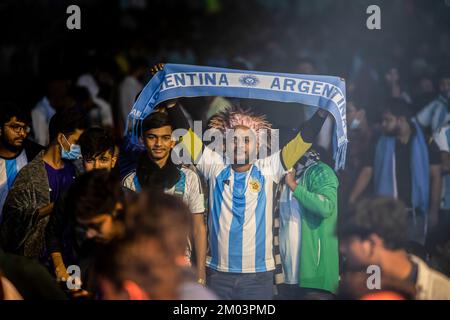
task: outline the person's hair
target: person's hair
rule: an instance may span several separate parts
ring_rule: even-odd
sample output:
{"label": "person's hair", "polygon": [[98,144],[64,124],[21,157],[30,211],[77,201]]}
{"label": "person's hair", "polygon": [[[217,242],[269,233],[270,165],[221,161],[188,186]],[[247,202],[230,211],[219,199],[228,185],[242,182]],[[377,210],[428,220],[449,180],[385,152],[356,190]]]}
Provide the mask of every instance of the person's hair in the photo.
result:
{"label": "person's hair", "polygon": [[76,178],[72,185],[69,187],[65,207],[66,212],[73,217],[83,219],[91,219],[101,214],[112,214],[118,202],[124,203],[123,197],[123,193],[120,179],[116,173],[105,170],[94,170],[83,174]]}
{"label": "person's hair", "polygon": [[177,299],[177,289],[180,282],[180,273],[173,259],[163,241],[158,235],[139,232],[133,232],[128,234],[123,238],[114,239],[101,250],[96,256],[94,264],[94,272],[97,277],[103,278],[108,280],[112,283],[116,290],[122,290],[125,281],[133,281],[144,291],[148,294],[151,299]]}
{"label": "person's hair", "polygon": [[82,113],[73,108],[68,108],[70,109],[59,111],[54,114],[50,120],[49,125],[49,139],[50,143],[55,142],[59,133],[64,134],[68,139],[68,136],[74,133],[77,129],[81,130],[86,128],[86,116]]}
{"label": "person's hair", "polygon": [[[260,149],[266,148],[267,151],[271,151],[272,128],[272,124],[267,120],[265,115],[257,115],[250,109],[243,109],[235,106],[231,106],[212,116],[209,120],[208,127],[214,129],[218,130],[224,134],[226,134],[228,129],[233,129],[238,126],[244,126],[254,131],[257,139],[260,144]],[[259,139],[259,133],[262,131],[267,133],[267,140]]]}
{"label": "person's hair", "polygon": [[115,145],[114,140],[111,134],[106,130],[102,128],[98,127],[92,127],[85,130],[81,136],[80,135],[79,143],[81,150],[82,155],[84,159],[92,159],[100,155],[109,151],[114,154]]}
{"label": "person's hair", "polygon": [[405,117],[409,122],[414,116],[414,111],[412,106],[407,103],[402,99],[398,98],[391,98],[386,101],[386,105],[383,112],[387,112],[392,114],[393,116],[398,117]]}
{"label": "person's hair", "polygon": [[140,195],[141,201],[138,209],[133,213],[129,215],[126,225],[128,230],[138,230],[142,232],[152,234],[156,232],[160,234],[165,240],[166,245],[172,253],[176,255],[183,254],[187,246],[187,240],[192,231],[193,225],[192,213],[182,200],[174,196],[167,194],[160,190],[146,189]]}
{"label": "person's hair", "polygon": [[142,131],[143,133],[149,130],[154,129],[160,128],[166,126],[170,126],[173,130],[173,126],[169,116],[165,113],[159,112],[154,112],[145,118],[142,123]]}
{"label": "person's hair", "polygon": [[91,95],[89,91],[86,87],[80,86],[76,86],[72,88],[70,93],[74,100],[76,104],[81,104],[91,99]]}
{"label": "person's hair", "polygon": [[31,117],[30,112],[25,111],[22,107],[14,103],[10,102],[1,102],[0,105],[0,127],[2,127],[14,117],[16,117],[18,121],[20,121],[26,123],[27,125],[31,124]]}
{"label": "person's hair", "polygon": [[361,239],[368,239],[370,235],[375,234],[383,239],[383,243],[385,248],[394,250],[399,249],[404,249],[407,242],[407,210],[404,204],[400,201],[395,199],[384,197],[370,198],[364,199],[357,203],[354,209],[349,212],[345,219],[341,219],[338,224],[337,233],[340,240],[344,240],[353,237],[357,237]]}

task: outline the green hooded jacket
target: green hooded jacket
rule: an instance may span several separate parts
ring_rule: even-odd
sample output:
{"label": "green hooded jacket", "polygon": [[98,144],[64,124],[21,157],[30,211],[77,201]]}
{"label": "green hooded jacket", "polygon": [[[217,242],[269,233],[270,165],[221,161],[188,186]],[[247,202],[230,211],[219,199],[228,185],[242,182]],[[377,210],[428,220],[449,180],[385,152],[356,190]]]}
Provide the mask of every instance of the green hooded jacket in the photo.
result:
{"label": "green hooded jacket", "polygon": [[333,170],[327,165],[320,161],[315,164],[307,168],[301,178],[297,187],[294,192],[294,197],[298,200],[302,210],[301,221],[301,245],[299,271],[299,285],[303,288],[313,288],[320,289],[335,293],[339,282],[339,263],[338,242],[335,232],[337,220],[337,198],[338,180]]}

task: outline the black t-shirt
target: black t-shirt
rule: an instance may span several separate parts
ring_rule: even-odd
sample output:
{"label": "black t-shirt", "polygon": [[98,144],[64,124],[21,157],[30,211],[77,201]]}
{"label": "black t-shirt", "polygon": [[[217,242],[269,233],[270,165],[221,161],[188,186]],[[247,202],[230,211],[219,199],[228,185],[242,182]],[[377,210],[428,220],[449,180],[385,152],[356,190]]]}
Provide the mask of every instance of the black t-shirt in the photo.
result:
{"label": "black t-shirt", "polygon": [[[406,145],[397,140],[395,148],[396,178],[397,184],[398,198],[404,202],[409,208],[412,202],[411,199],[412,182],[411,169],[411,153],[412,139],[411,137]],[[439,165],[441,162],[440,152],[438,147],[434,141],[430,144],[427,144],[429,155],[429,159],[430,165]],[[374,167],[375,157],[375,153],[378,140],[377,136],[372,142],[363,162],[363,166]]]}

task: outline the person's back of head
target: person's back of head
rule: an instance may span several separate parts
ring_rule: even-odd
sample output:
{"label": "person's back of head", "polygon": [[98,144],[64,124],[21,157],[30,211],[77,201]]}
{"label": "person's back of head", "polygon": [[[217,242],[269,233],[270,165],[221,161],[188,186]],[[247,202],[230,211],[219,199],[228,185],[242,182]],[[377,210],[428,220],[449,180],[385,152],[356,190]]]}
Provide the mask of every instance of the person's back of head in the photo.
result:
{"label": "person's back of head", "polygon": [[340,251],[345,257],[345,270],[367,270],[368,266],[375,265],[382,266],[386,273],[389,268],[390,272],[398,266],[392,265],[393,261],[402,261],[402,272],[407,272],[408,264],[408,259],[406,251],[407,232],[407,212],[403,203],[395,199],[379,197],[381,198],[365,199],[357,204],[355,209],[349,213],[349,215],[339,221],[337,230],[340,246]]}
{"label": "person's back of head", "polygon": [[137,231],[131,232],[124,237],[113,241],[109,244],[96,256],[95,267],[94,267],[104,300],[124,299],[137,300],[148,300],[146,299],[158,300],[177,299],[179,287],[179,270],[175,264],[163,240],[156,234],[145,233]]}
{"label": "person's back of head", "polygon": [[66,214],[74,220],[78,226],[83,228],[87,237],[92,238],[100,242],[107,242],[118,235],[122,234],[124,226],[124,214],[125,208],[124,197],[121,185],[120,179],[116,173],[105,170],[94,170],[77,177],[68,190],[65,205]]}
{"label": "person's back of head", "polygon": [[385,247],[392,250],[403,248],[407,240],[407,211],[405,205],[400,201],[392,198],[384,197],[378,197],[374,198],[369,198],[361,200],[344,220],[340,220],[338,226],[338,237],[343,240],[352,237],[358,237],[364,239],[369,237],[370,235],[375,234],[382,238]]}
{"label": "person's back of head", "polygon": [[148,189],[141,193],[138,207],[134,214],[130,214],[127,221],[127,229],[132,230],[139,230],[150,233],[157,232],[165,239],[167,246],[173,254],[175,259],[183,258],[188,244],[188,237],[192,234],[193,222],[192,215],[188,208],[181,199],[158,190]]}

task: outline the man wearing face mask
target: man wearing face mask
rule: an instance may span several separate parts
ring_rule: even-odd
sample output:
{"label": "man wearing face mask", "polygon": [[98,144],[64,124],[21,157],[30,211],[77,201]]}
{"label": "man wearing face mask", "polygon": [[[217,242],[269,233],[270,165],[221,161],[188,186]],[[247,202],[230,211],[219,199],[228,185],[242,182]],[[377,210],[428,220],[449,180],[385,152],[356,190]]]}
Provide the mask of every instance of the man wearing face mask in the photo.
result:
{"label": "man wearing face mask", "polygon": [[43,257],[45,227],[53,210],[54,203],[62,191],[72,183],[76,175],[76,169],[70,161],[75,160],[82,156],[77,142],[85,127],[85,117],[74,110],[70,109],[63,112],[58,112],[50,119],[49,130],[50,143],[45,150],[41,152],[27,165],[20,171],[9,193],[4,205],[3,220],[0,226],[0,239],[1,245],[5,251],[35,258]]}
{"label": "man wearing face mask", "polygon": [[363,164],[363,159],[369,150],[374,133],[372,128],[369,124],[366,111],[364,108],[364,102],[355,97],[353,98],[349,98],[347,104],[347,110],[348,136],[349,142],[347,150],[346,163],[345,169],[339,172],[339,199],[344,199],[344,201],[339,201],[339,212],[343,213],[347,211],[348,201],[352,187],[356,180]]}

